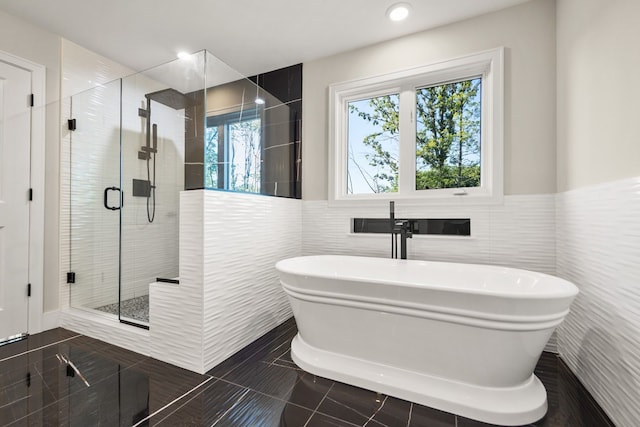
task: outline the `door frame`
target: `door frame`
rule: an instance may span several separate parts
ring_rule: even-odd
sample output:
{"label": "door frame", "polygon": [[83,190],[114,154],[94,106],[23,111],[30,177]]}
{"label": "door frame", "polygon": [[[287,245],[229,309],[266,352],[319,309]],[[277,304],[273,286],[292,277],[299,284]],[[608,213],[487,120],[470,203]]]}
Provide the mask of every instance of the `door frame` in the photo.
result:
{"label": "door frame", "polygon": [[45,195],[45,110],[47,106],[45,98],[46,76],[46,70],[44,66],[0,50],[0,60],[8,64],[31,72],[31,90],[34,96],[34,104],[31,110],[30,173],[30,186],[33,190],[33,199],[30,203],[29,238],[29,281],[31,285],[31,294],[28,305],[28,334],[42,332],[44,279],[44,237]]}

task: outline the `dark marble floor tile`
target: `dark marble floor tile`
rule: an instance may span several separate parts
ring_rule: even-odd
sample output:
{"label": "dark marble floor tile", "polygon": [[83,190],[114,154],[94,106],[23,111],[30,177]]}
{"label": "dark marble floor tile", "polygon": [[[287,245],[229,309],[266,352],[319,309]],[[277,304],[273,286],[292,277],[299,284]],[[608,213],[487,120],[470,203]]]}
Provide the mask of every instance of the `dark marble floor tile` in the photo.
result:
{"label": "dark marble floor tile", "polygon": [[309,373],[299,372],[298,379],[288,399],[289,402],[304,407],[308,409],[315,410],[332,386],[334,381],[319,377]]}
{"label": "dark marble floor tile", "polygon": [[[290,342],[297,332],[294,320],[290,319],[210,371],[224,380],[196,374],[106,343],[60,329],[32,336],[25,340],[0,347],[0,389],[0,425],[27,426],[146,425],[188,426],[207,425],[240,427],[247,426],[287,426],[450,427],[485,427],[490,425],[308,374],[291,361]],[[609,427],[613,425],[579,381],[556,355],[544,353],[536,366],[536,373],[547,389],[549,409],[544,418],[527,426],[534,427]]]}
{"label": "dark marble floor tile", "polygon": [[355,424],[319,413],[314,413],[308,423],[305,427],[361,427],[361,424]]}
{"label": "dark marble floor tile", "polygon": [[221,363],[206,373],[217,378],[224,378],[232,371],[250,361],[266,360],[271,361],[281,354],[273,355],[281,347],[283,353],[286,349],[287,344],[297,332],[294,319],[292,318],[262,336]]}
{"label": "dark marble floor tile", "polygon": [[280,356],[279,360],[282,361],[286,361],[292,363],[294,363],[292,358],[291,357],[291,350],[289,345],[287,352]]}
{"label": "dark marble floor tile", "polygon": [[[613,427],[613,424],[575,376],[555,354],[549,353],[543,353],[535,369],[535,374],[543,383],[547,391],[548,411],[542,419],[524,426],[539,427]],[[458,417],[458,427],[484,427],[493,425]]]}
{"label": "dark marble floor tile", "polygon": [[280,399],[288,399],[295,385],[304,373],[293,369],[274,365],[259,361],[246,364],[240,369],[235,370],[229,373],[223,380],[249,388]]}
{"label": "dark marble floor tile", "polygon": [[40,408],[47,402],[53,402],[54,398],[45,386],[41,378],[36,374],[29,377],[25,375],[23,381],[15,383],[13,385],[5,387],[0,392],[0,425],[4,425],[21,419],[29,415],[33,410],[33,408]]}
{"label": "dark marble floor tile", "polygon": [[198,390],[186,396],[166,409],[151,418],[149,425],[154,426],[158,425],[165,426],[212,426],[217,422],[242,399],[249,393],[248,389],[219,380],[213,379],[210,383],[202,387],[202,390]]}
{"label": "dark marble floor tile", "polygon": [[401,426],[405,427],[409,425],[410,417],[411,403],[406,401],[394,398],[389,396],[385,396],[382,402],[382,404],[373,417],[374,420],[386,426]]}
{"label": "dark marble floor tile", "polygon": [[217,427],[300,427],[304,426],[311,416],[312,411],[284,401],[250,391],[214,425]]}
{"label": "dark marble floor tile", "polygon": [[58,328],[51,330],[40,333],[28,336],[27,338],[17,342],[0,346],[0,361],[8,357],[11,357],[54,343],[80,335],[76,333],[62,328]]}
{"label": "dark marble floor tile", "polygon": [[[212,382],[211,377],[195,373],[154,359],[149,358],[124,371],[127,373],[131,372],[131,376],[143,376],[146,380],[147,398],[150,415],[154,413],[173,401],[197,387],[205,387],[207,381]],[[128,398],[128,393],[124,392],[124,397]]]}
{"label": "dark marble floor tile", "polygon": [[[31,425],[38,425],[46,420],[54,425],[133,425],[191,390],[209,378],[157,360],[86,337],[79,337],[19,357],[7,360],[3,363],[21,363],[22,368],[31,372],[32,387],[22,389],[31,404],[25,409],[25,404],[19,402],[11,407],[13,420]],[[42,391],[40,395],[32,393],[33,386],[41,378]],[[30,359],[27,364],[22,361],[25,357]]]}
{"label": "dark marble floor tile", "polygon": [[302,369],[297,366],[294,362],[290,362],[278,359],[270,363],[273,365],[291,369],[298,370],[302,371]]}
{"label": "dark marble floor tile", "polygon": [[409,426],[412,427],[431,426],[436,427],[448,427],[459,426],[456,423],[456,416],[450,413],[445,412],[432,408],[419,405],[414,403],[411,408],[411,417]]}
{"label": "dark marble floor tile", "polygon": [[343,383],[335,382],[316,411],[355,424],[362,425],[371,419],[368,425],[375,426],[382,425],[372,419],[383,405],[383,402],[386,396],[381,394],[351,386]]}

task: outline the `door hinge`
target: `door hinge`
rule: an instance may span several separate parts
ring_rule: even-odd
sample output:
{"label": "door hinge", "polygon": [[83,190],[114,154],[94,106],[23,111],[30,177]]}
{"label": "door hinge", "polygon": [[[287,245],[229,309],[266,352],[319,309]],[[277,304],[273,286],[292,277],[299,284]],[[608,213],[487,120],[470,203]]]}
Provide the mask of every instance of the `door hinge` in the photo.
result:
{"label": "door hinge", "polygon": [[27,287],[27,296],[30,297],[31,297],[31,284],[29,283]]}
{"label": "door hinge", "polygon": [[68,284],[72,284],[75,283],[75,272],[67,272],[67,282]]}
{"label": "door hinge", "polygon": [[27,372],[26,379],[26,383],[27,387],[30,387],[31,385],[31,376],[30,372]]}
{"label": "door hinge", "polygon": [[29,201],[33,201],[33,189],[31,188],[30,187],[28,195],[28,199]]}
{"label": "door hinge", "polygon": [[29,106],[32,107],[35,105],[34,98],[34,94],[30,94],[29,99]]}
{"label": "door hinge", "polygon": [[75,131],[76,129],[76,119],[69,119],[68,122],[68,129],[71,131]]}

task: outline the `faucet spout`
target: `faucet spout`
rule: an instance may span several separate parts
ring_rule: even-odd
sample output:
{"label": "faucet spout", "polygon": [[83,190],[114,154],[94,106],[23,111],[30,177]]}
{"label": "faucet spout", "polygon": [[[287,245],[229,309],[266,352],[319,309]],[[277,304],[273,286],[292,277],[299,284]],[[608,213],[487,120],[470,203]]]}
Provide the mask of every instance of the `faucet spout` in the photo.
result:
{"label": "faucet spout", "polygon": [[[396,222],[396,226],[394,228],[394,233],[399,234],[401,239],[400,246],[400,253],[401,251],[400,259],[407,259],[407,239],[412,237],[411,225],[409,220],[402,220]],[[396,259],[397,257],[397,251],[396,253]]]}

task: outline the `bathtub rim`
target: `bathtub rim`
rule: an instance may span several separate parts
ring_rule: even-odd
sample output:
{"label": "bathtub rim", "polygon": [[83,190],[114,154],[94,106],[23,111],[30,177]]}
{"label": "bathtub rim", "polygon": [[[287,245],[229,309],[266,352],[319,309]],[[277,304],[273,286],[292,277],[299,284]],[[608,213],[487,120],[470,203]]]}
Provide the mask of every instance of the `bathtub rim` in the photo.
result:
{"label": "bathtub rim", "polygon": [[291,345],[291,358],[301,369],[316,375],[369,390],[487,423],[508,426],[516,426],[536,422],[544,417],[548,409],[546,389],[540,380],[533,374],[523,384],[513,387],[484,387],[449,380],[323,350],[310,345],[298,333],[293,339]]}
{"label": "bathtub rim", "polygon": [[[307,255],[288,258],[278,261],[275,266],[276,270],[280,273],[295,276],[334,280],[338,279],[358,283],[370,283],[378,285],[403,286],[403,287],[430,290],[444,291],[456,293],[505,298],[506,299],[546,299],[575,298],[579,293],[579,288],[570,281],[549,274],[528,270],[496,265],[484,264],[418,260],[402,260],[369,256],[324,254],[320,255]],[[396,280],[380,279],[375,277],[349,276],[341,276],[334,274],[315,272],[303,272],[292,267],[296,260],[309,260],[314,259],[323,259],[339,258],[348,259],[361,259],[380,260],[384,262],[393,262],[411,264],[431,264],[445,266],[465,265],[490,270],[514,272],[522,272],[543,278],[557,281],[563,285],[552,292],[547,291],[543,292],[527,293],[507,292],[495,289],[480,289],[468,287],[464,288],[452,286],[417,283]]]}

